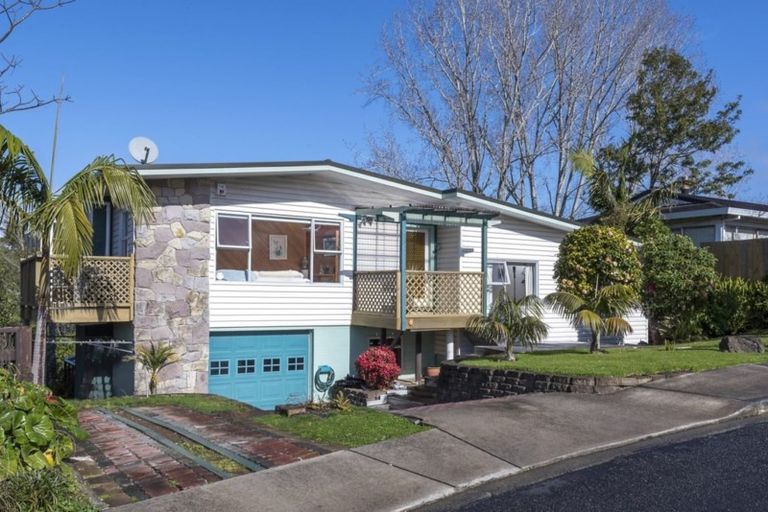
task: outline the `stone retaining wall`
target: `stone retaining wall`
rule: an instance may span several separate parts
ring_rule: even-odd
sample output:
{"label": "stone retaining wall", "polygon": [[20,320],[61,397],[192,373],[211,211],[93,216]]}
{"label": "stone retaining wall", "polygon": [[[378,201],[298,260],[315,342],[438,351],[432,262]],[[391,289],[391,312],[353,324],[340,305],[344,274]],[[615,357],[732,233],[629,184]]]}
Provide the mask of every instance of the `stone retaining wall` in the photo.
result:
{"label": "stone retaining wall", "polygon": [[[170,179],[149,181],[158,204],[154,211],[154,220],[149,226],[140,226],[136,232],[136,246],[134,338],[137,347],[153,343],[171,343],[179,360],[161,372],[158,392],[207,392],[207,370],[209,331],[208,308],[209,286],[208,270],[210,246],[210,181],[198,179]],[[143,393],[147,385],[146,372],[137,363],[135,377],[135,393]]]}
{"label": "stone retaining wall", "polygon": [[626,387],[630,387],[651,381],[652,377],[582,377],[549,375],[512,370],[481,368],[464,366],[455,362],[443,362],[437,384],[437,399],[442,402],[451,402],[499,397],[529,393],[542,392],[610,393]]}

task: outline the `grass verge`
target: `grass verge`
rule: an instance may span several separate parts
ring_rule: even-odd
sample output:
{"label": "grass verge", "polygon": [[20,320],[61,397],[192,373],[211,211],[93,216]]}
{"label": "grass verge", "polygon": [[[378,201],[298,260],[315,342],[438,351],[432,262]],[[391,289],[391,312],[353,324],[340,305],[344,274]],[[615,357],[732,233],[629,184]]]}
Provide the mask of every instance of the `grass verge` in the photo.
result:
{"label": "grass verge", "polygon": [[247,404],[215,395],[199,394],[163,394],[151,396],[128,396],[94,400],[72,400],[71,402],[75,407],[83,409],[97,407],[109,409],[128,407],[157,406],[179,406],[200,412],[212,414],[226,412],[239,412],[252,413],[257,411]]}
{"label": "grass verge", "polygon": [[507,369],[554,375],[577,376],[608,376],[619,377],[651,375],[660,373],[697,372],[746,363],[768,363],[768,353],[723,353],[718,350],[719,339],[678,345],[675,350],[668,351],[662,346],[627,347],[606,349],[606,353],[590,354],[587,349],[544,351],[517,354],[518,361],[507,361],[499,357],[488,357],[464,360],[460,364],[472,367]]}
{"label": "grass verge", "polygon": [[356,407],[348,411],[332,411],[325,417],[313,414],[305,414],[289,417],[273,414],[258,417],[254,419],[257,423],[265,425],[277,430],[287,432],[295,436],[319,443],[350,448],[410,435],[426,430],[427,427],[417,425],[401,417],[371,409]]}

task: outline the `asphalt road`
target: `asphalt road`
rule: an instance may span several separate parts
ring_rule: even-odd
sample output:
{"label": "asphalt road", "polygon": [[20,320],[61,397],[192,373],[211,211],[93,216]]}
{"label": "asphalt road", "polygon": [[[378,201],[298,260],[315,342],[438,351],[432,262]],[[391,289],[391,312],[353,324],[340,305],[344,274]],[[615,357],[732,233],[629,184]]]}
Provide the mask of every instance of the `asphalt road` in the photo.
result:
{"label": "asphalt road", "polygon": [[[581,469],[577,469],[533,483],[524,484],[534,476],[521,475],[477,489],[425,508],[430,511],[449,510],[468,512],[519,511],[620,511],[624,512],[639,511],[690,512],[709,511],[768,511],[768,420],[751,420],[730,425],[735,429],[724,432],[706,434],[698,433],[701,437],[689,439],[674,438],[650,443],[644,448],[618,450],[617,458]],[[608,459],[611,454],[601,454],[597,458]]]}

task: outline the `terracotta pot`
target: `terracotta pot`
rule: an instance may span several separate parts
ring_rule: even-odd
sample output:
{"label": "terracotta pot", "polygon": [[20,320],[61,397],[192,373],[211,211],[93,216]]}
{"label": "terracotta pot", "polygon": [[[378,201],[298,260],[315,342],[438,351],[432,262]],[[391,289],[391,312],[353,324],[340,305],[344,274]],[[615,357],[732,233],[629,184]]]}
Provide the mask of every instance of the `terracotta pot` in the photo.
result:
{"label": "terracotta pot", "polygon": [[438,366],[436,367],[427,367],[426,370],[426,376],[431,378],[438,377],[440,373],[440,367]]}

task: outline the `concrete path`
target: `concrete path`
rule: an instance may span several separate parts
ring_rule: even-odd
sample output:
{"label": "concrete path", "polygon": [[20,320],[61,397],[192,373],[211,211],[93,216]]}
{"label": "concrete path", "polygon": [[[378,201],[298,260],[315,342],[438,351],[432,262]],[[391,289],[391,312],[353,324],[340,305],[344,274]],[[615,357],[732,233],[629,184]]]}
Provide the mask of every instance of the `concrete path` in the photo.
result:
{"label": "concrete path", "polygon": [[307,510],[394,511],[411,509],[490,479],[498,478],[558,460],[737,417],[763,413],[768,402],[768,366],[744,365],[670,379],[607,395],[551,393],[428,406],[405,410],[402,414],[420,419],[437,428],[413,436],[318,457],[314,459],[242,476],[119,508],[124,512],[163,510],[185,512],[224,510],[231,512],[250,510],[277,511]]}

